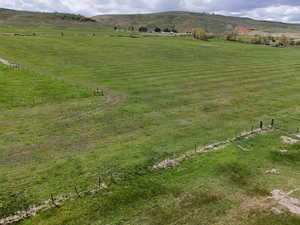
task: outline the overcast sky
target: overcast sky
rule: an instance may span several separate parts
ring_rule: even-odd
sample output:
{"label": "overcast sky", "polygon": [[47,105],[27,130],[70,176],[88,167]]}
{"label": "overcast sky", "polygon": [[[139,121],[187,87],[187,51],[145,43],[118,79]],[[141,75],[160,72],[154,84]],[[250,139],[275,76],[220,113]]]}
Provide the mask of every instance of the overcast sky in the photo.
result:
{"label": "overcast sky", "polygon": [[0,0],[0,8],[5,8],[36,11],[50,11],[67,12],[91,16],[99,14],[115,14],[144,13],[175,10],[201,12],[212,12],[225,15],[242,16],[250,17],[255,19],[272,20],[288,22],[300,23],[300,0]]}

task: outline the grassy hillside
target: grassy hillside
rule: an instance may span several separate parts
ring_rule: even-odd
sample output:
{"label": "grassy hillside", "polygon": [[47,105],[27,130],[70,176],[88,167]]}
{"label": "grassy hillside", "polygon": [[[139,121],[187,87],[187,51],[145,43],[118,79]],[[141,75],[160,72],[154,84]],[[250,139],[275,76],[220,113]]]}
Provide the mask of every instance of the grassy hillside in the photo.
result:
{"label": "grassy hillside", "polygon": [[214,32],[222,32],[227,30],[231,30],[236,27],[243,26],[271,32],[300,32],[300,25],[292,24],[288,24],[277,22],[259,21],[251,19],[246,18],[232,17],[217,15],[208,14],[202,13],[180,12],[164,12],[160,13],[147,14],[125,15],[101,15],[93,17],[96,20],[103,26],[108,27],[118,26],[121,27],[126,28],[130,26],[140,27],[141,26],[146,26],[150,28],[153,28],[157,26],[163,28],[175,28],[181,31],[185,31],[190,30],[194,28],[203,28],[209,31]]}
{"label": "grassy hillside", "polygon": [[156,27],[167,28],[175,28],[182,32],[190,31],[195,28],[203,28],[212,32],[223,32],[227,30],[231,30],[236,27],[243,26],[251,28],[255,28],[262,31],[271,32],[300,32],[300,25],[296,24],[289,24],[277,22],[259,21],[247,18],[232,17],[203,13],[181,12],[167,12],[148,14],[116,15],[100,15],[89,18],[78,15],[63,13],[47,13],[11,10],[7,9],[0,9],[0,26],[2,27],[32,27],[39,28],[51,27],[60,28],[107,28],[111,29],[115,26],[127,29],[130,26],[137,28],[141,26],[146,26],[152,29]]}
{"label": "grassy hillside", "polygon": [[98,25],[94,20],[83,16],[76,15],[64,13],[44,13],[38,12],[20,11],[5,9],[0,9],[0,26],[15,26],[20,27],[24,26],[35,27],[82,27],[80,28],[87,27],[97,27]]}
{"label": "grassy hillside", "polygon": [[[108,192],[83,197],[25,221],[20,224],[204,224],[237,224],[266,225],[299,224],[299,218],[286,214],[274,216],[259,206],[245,206],[243,202],[251,203],[266,197],[270,191],[277,188],[288,191],[299,187],[299,145],[289,146],[280,141],[281,131],[266,134],[239,143],[254,151],[245,153],[234,145],[229,145],[220,152],[212,153],[185,162],[177,168],[165,171],[150,172],[149,168],[168,157],[178,156],[194,150],[195,143],[199,147],[229,138],[256,125],[259,120],[269,121],[274,117],[281,126],[295,130],[300,127],[299,84],[299,48],[272,48],[264,46],[250,45],[214,40],[204,42],[189,38],[155,37],[140,38],[99,36],[72,36],[0,37],[0,48],[1,56],[25,66],[19,71],[1,67],[1,86],[6,88],[0,95],[2,100],[12,99],[0,104],[0,218],[12,214],[18,210],[47,199],[50,195],[59,196],[74,191],[74,185],[79,190],[85,190],[96,186],[100,175],[103,182],[110,184],[112,175],[117,182],[110,187]],[[263,171],[275,167],[283,172],[277,176],[266,176]],[[105,96],[94,96],[93,91],[97,88],[105,88]],[[277,155],[280,148],[287,148],[291,151],[285,156]]]}

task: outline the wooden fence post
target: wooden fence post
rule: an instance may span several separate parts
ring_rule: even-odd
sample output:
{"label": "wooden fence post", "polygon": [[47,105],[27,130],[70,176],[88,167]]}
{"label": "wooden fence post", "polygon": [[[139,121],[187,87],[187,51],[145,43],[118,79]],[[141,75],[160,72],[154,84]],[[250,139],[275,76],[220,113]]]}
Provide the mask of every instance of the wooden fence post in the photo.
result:
{"label": "wooden fence post", "polygon": [[273,118],[271,121],[271,128],[273,129],[275,125],[275,120]]}
{"label": "wooden fence post", "polygon": [[101,177],[99,175],[98,182],[98,186],[100,190],[101,188]]}
{"label": "wooden fence post", "polygon": [[263,129],[263,121],[260,121],[260,129]]}
{"label": "wooden fence post", "polygon": [[80,195],[76,186],[75,187],[75,191],[77,195],[78,198],[80,198]]}
{"label": "wooden fence post", "polygon": [[56,207],[58,207],[58,206],[55,202],[55,200],[52,193],[51,193],[50,197],[53,205]]}

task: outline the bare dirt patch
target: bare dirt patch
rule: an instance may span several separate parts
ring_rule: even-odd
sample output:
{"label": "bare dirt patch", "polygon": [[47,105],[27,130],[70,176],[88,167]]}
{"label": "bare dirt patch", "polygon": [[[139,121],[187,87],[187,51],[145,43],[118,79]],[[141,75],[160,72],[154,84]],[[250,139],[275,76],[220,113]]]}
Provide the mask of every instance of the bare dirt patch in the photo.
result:
{"label": "bare dirt patch", "polygon": [[155,169],[164,169],[171,168],[175,166],[176,166],[181,163],[184,159],[182,156],[181,158],[171,159],[169,159],[165,160],[158,164],[152,167]]}
{"label": "bare dirt patch", "polygon": [[288,153],[288,150],[279,150],[279,152],[284,153]]}
{"label": "bare dirt patch", "polygon": [[278,206],[274,207],[273,206],[273,211],[277,210],[277,213],[282,212],[282,210],[287,210],[291,213],[296,215],[300,215],[300,200],[296,198],[290,197],[290,195],[297,191],[297,190],[286,193],[280,190],[274,190],[271,192],[272,196],[271,198],[276,201]]}
{"label": "bare dirt patch", "polygon": [[257,209],[261,209],[272,212],[273,213],[277,215],[287,213],[287,212],[295,215],[299,215],[300,217],[300,200],[291,196],[294,192],[300,191],[300,189],[296,189],[289,192],[285,192],[281,190],[274,190],[271,192],[271,196],[270,196],[266,198],[247,198],[247,200],[243,201],[241,205],[240,204],[240,209],[242,209],[242,211],[249,211]]}
{"label": "bare dirt patch", "polygon": [[18,64],[12,63],[7,60],[0,57],[0,63],[1,63],[8,66],[16,67],[20,67],[20,65]]}
{"label": "bare dirt patch", "polygon": [[284,136],[281,137],[281,138],[283,141],[284,142],[288,144],[295,144],[300,141],[295,139],[294,139],[290,137]]}
{"label": "bare dirt patch", "polygon": [[265,174],[271,174],[276,175],[280,174],[280,171],[276,169],[273,169],[265,171]]}

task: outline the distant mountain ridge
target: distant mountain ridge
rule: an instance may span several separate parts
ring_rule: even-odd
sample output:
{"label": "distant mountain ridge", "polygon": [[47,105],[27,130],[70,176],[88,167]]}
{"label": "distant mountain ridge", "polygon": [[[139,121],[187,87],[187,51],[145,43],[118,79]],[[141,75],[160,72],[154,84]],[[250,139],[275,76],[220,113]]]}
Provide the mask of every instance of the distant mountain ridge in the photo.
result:
{"label": "distant mountain ridge", "polygon": [[38,12],[22,11],[0,8],[0,26],[11,26],[54,27],[77,27],[82,28],[86,27],[95,28],[112,28],[116,26],[123,28],[133,27],[137,28],[141,26],[145,26],[152,29],[156,27],[165,28],[174,28],[181,32],[190,31],[195,28],[202,28],[212,32],[222,32],[240,27],[255,29],[268,32],[300,32],[300,24],[291,24],[279,22],[261,21],[248,18],[234,17],[213,14],[189,12],[178,11],[143,14],[109,15],[100,15],[89,18],[84,16],[67,13],[54,13]]}
{"label": "distant mountain ridge", "polygon": [[279,22],[263,21],[256,20],[248,18],[226,16],[213,14],[176,11],[172,12],[165,12],[146,14],[113,15],[99,15],[92,18],[98,21],[102,26],[107,27],[117,26],[122,27],[135,26],[133,27],[145,26],[149,28],[159,27],[162,28],[175,28],[181,31],[186,31],[190,30],[194,28],[203,28],[209,31],[214,32],[223,32],[227,30],[231,30],[240,27],[245,27],[254,28],[260,30],[272,32],[300,32],[300,24],[291,24]]}

